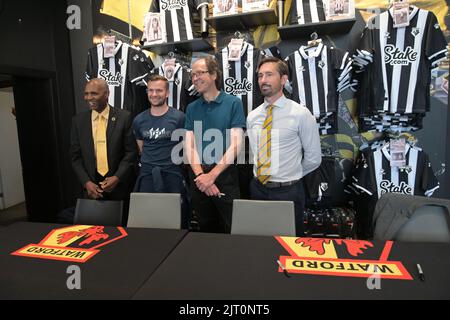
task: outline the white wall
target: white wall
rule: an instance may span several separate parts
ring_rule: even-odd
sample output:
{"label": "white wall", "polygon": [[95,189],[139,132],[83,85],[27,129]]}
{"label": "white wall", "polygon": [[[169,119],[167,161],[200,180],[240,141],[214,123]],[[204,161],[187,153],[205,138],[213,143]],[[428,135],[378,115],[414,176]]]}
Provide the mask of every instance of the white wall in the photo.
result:
{"label": "white wall", "polygon": [[25,202],[22,172],[18,139],[17,127],[15,118],[11,113],[11,109],[14,105],[13,91],[12,88],[4,88],[0,90],[0,172],[1,178],[0,193],[3,186],[4,202],[0,197],[0,209],[4,209],[3,204],[7,208],[23,202]]}

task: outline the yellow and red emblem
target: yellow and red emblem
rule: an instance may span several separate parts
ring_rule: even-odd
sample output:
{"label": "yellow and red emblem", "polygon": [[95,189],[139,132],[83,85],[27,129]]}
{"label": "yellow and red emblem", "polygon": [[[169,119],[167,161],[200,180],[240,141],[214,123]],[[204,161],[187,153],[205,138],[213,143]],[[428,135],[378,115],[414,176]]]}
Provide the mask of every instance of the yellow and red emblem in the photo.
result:
{"label": "yellow and red emblem", "polygon": [[[385,279],[391,279],[412,280],[411,276],[401,262],[397,261],[388,261],[388,257],[393,245],[393,241],[387,241],[382,248],[374,246],[373,242],[357,240],[335,239],[309,238],[283,237],[280,236],[275,239],[289,252],[290,256],[281,256],[279,260],[289,273],[351,277],[361,277],[368,278],[375,275]],[[378,259],[373,258],[374,253],[378,255]],[[278,272],[283,272],[280,267]]]}
{"label": "yellow and red emblem", "polygon": [[82,263],[86,262],[99,252],[99,248],[107,245],[111,243],[127,236],[126,232],[122,227],[108,228],[108,234],[103,226],[76,225],[53,230],[38,244],[30,244],[12,253],[12,255],[44,259],[68,261]]}

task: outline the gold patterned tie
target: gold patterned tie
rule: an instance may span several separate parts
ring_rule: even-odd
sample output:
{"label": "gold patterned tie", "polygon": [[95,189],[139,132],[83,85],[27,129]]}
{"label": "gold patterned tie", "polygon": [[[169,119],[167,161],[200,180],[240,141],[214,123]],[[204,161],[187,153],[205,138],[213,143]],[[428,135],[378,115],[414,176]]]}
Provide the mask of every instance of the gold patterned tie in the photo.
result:
{"label": "gold patterned tie", "polygon": [[107,149],[106,138],[106,126],[107,120],[100,114],[98,118],[98,123],[96,137],[96,142],[97,148],[96,153],[97,165],[97,169],[98,173],[104,176],[108,173]]}
{"label": "gold patterned tie", "polygon": [[269,105],[267,109],[267,113],[266,118],[263,125],[260,138],[260,142],[258,150],[257,176],[258,180],[264,185],[270,180],[271,176],[270,172],[271,160],[271,138],[272,122],[273,116],[272,114],[274,105]]}

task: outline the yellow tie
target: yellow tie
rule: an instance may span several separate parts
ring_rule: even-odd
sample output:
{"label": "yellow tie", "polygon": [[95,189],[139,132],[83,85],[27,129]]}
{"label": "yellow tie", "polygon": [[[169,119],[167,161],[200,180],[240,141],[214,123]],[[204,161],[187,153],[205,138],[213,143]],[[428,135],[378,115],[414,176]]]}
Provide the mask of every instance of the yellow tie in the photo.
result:
{"label": "yellow tie", "polygon": [[97,172],[103,176],[105,176],[108,172],[107,148],[106,139],[106,126],[107,120],[101,115],[99,115],[98,122],[96,137],[96,141],[97,149],[96,153],[97,165]]}
{"label": "yellow tie", "polygon": [[271,160],[271,140],[272,120],[273,118],[272,113],[274,105],[269,105],[267,110],[267,114],[262,128],[260,142],[258,152],[257,175],[258,180],[264,185],[270,180],[271,176],[270,172]]}

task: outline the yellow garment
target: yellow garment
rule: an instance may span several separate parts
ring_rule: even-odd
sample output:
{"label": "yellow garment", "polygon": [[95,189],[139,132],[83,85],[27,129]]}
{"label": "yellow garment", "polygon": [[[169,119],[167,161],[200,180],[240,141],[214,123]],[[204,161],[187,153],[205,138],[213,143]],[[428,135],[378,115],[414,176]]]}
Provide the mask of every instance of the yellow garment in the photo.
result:
{"label": "yellow garment", "polygon": [[[99,11],[103,14],[109,15],[114,17],[127,23],[129,19],[128,10],[128,0],[104,0],[103,2],[102,9]],[[152,0],[130,0],[130,9],[131,24],[139,30],[143,31],[144,17],[149,10]]]}
{"label": "yellow garment", "polygon": [[258,152],[257,175],[258,180],[264,185],[270,180],[271,176],[270,172],[271,162],[271,139],[272,121],[273,117],[272,113],[274,105],[270,105],[267,110],[267,114],[262,128],[261,135]]}
{"label": "yellow garment", "polygon": [[97,168],[98,173],[104,176],[108,173],[109,168],[108,167],[107,148],[107,144],[106,133],[109,114],[110,109],[108,105],[103,112],[99,113],[95,111],[92,112],[92,125],[94,140],[94,145],[96,154],[96,158]]}

